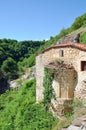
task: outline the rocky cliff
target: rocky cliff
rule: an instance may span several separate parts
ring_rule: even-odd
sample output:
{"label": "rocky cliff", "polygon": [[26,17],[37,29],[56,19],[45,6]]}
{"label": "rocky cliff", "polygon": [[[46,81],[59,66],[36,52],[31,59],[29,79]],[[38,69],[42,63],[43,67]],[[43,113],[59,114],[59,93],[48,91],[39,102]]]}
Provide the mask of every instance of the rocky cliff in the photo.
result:
{"label": "rocky cliff", "polygon": [[86,26],[85,28],[81,27],[81,28],[65,36],[60,39],[59,40],[57,43],[57,44],[61,44],[69,42],[78,43],[80,43],[80,35],[84,32],[86,32]]}

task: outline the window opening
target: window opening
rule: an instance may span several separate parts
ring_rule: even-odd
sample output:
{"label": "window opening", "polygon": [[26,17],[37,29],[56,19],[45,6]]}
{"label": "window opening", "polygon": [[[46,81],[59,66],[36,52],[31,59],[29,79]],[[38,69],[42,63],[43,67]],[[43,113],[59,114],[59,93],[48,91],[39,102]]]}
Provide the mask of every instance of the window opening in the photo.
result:
{"label": "window opening", "polygon": [[86,61],[81,61],[81,71],[86,71]]}
{"label": "window opening", "polygon": [[64,54],[63,50],[61,50],[60,49],[59,54],[62,58],[64,55]]}

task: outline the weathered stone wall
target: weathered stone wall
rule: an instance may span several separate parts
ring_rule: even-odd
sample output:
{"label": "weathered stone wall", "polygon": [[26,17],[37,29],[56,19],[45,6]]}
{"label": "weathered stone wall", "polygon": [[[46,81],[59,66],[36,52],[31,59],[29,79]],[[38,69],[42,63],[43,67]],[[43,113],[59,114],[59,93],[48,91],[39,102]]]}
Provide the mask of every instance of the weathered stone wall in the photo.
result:
{"label": "weathered stone wall", "polygon": [[[36,82],[37,80],[36,84],[37,88],[36,89],[36,99],[37,97],[36,101],[38,102],[42,101],[43,97],[43,84],[44,70],[44,66],[55,60],[60,59],[69,64],[72,64],[74,66],[75,70],[77,73],[76,77],[74,77],[76,82],[75,83],[75,88],[76,90],[80,88],[81,84],[81,83],[85,78],[86,80],[86,71],[81,71],[81,61],[86,61],[86,52],[78,49],[77,48],[69,47],[65,47],[61,48],[56,48],[48,50],[43,53],[38,55],[36,58]],[[60,49],[61,50],[63,50],[63,55],[62,58],[59,54]]]}
{"label": "weathered stone wall", "polygon": [[73,69],[65,69],[63,70],[57,70],[57,72],[55,72],[54,77],[53,83],[52,84],[55,94],[56,99],[59,98],[69,99],[67,98],[73,99],[74,97],[74,80],[75,70]]}
{"label": "weathered stone wall", "polygon": [[64,99],[58,98],[57,100],[51,99],[51,103],[50,110],[53,114],[54,115],[58,117],[60,117],[66,113],[68,112],[71,113],[73,111],[70,105],[73,101],[72,99],[66,99],[62,98]]}

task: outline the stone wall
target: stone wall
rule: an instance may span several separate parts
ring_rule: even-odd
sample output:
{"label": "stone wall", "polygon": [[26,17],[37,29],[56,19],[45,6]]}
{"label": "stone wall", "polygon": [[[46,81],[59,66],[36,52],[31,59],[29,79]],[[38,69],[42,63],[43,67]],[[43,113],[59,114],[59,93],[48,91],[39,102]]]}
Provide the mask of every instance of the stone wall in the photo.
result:
{"label": "stone wall", "polygon": [[[49,63],[59,59],[64,61],[65,62],[69,64],[72,64],[73,65],[76,72],[77,73],[75,77],[74,76],[75,80],[75,86],[74,84],[75,90],[76,90],[80,88],[81,86],[81,82],[86,79],[86,71],[81,71],[81,61],[86,61],[86,51],[83,51],[76,48],[70,47],[62,47],[58,48],[55,48],[48,50],[43,53],[38,55],[36,58],[36,82],[37,80],[36,85],[36,101],[39,102],[43,100],[43,84],[44,70],[44,66],[49,64]],[[60,56],[59,54],[62,49],[63,51],[63,56]]]}
{"label": "stone wall", "polygon": [[57,98],[68,99],[68,98],[73,99],[74,97],[74,80],[75,70],[73,69],[67,69],[61,70],[62,69],[58,70],[56,71],[58,72],[55,72],[53,81],[52,85],[55,93],[55,97]]}

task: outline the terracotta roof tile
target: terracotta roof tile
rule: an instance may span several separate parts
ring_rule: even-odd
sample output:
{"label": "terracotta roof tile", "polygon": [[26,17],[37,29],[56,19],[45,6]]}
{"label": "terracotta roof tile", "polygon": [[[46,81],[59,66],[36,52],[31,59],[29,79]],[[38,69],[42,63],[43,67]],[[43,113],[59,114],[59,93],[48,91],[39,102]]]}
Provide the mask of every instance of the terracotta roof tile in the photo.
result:
{"label": "terracotta roof tile", "polygon": [[83,51],[86,51],[86,44],[75,43],[69,42],[67,43],[61,44],[57,44],[49,47],[44,50],[39,54],[41,54],[51,49],[59,48],[63,47],[61,48],[66,47],[73,47],[79,49]]}

